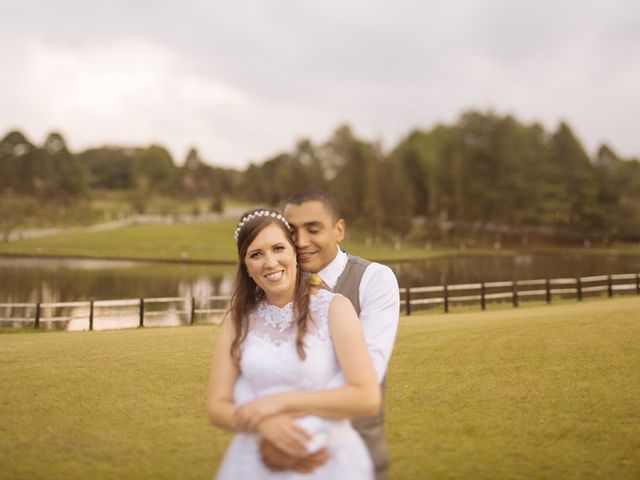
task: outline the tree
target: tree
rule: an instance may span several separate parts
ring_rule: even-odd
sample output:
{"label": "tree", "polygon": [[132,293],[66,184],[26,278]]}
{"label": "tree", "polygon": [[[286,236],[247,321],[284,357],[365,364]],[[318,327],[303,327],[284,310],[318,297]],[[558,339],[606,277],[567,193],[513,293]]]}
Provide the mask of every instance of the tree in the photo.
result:
{"label": "tree", "polygon": [[135,150],[116,147],[102,147],[87,150],[76,155],[79,161],[84,165],[89,177],[88,183],[91,188],[112,189],[128,189],[133,188],[134,184],[133,177],[133,165]]}
{"label": "tree", "polygon": [[48,196],[60,199],[64,202],[68,202],[72,199],[86,196],[88,180],[86,171],[84,167],[77,157],[70,153],[63,137],[59,132],[52,132],[47,137],[44,143],[43,148],[45,171],[48,171],[50,175],[48,185]]}
{"label": "tree", "polygon": [[391,174],[401,180],[401,185],[396,185],[396,188],[400,188],[407,192],[406,197],[412,200],[410,205],[406,205],[405,211],[411,206],[409,214],[428,216],[435,203],[433,196],[437,194],[437,188],[434,184],[435,176],[432,169],[435,153],[429,141],[429,134],[416,129],[396,147],[391,153],[388,161],[392,166],[384,178],[389,179]]}
{"label": "tree", "polygon": [[364,210],[364,201],[367,185],[367,171],[368,153],[365,144],[356,138],[348,125],[342,125],[336,129],[333,135],[321,148],[321,157],[324,170],[329,174],[329,189],[336,198],[346,220],[366,224],[366,220],[361,218],[361,214]]}
{"label": "tree", "polygon": [[407,235],[410,231],[412,226],[414,197],[412,196],[412,192],[407,186],[409,182],[407,181],[408,175],[407,171],[403,169],[401,162],[382,162],[379,166],[381,191],[380,195],[385,201],[379,200],[382,207],[383,221],[383,225],[391,234],[398,245]]}
{"label": "tree", "polygon": [[137,150],[133,163],[134,184],[138,188],[142,188],[151,192],[165,192],[173,187],[176,176],[177,170],[170,154],[164,147],[156,145]]}
{"label": "tree", "polygon": [[0,142],[0,193],[7,194],[34,194],[33,178],[38,174],[34,164],[35,157],[34,155],[35,149],[34,145],[19,131],[10,131]]}
{"label": "tree", "polygon": [[615,236],[630,237],[639,236],[640,230],[640,163],[636,160],[626,160],[621,158],[607,145],[600,145],[594,160],[598,187],[597,203],[600,213],[596,230],[605,244],[609,244]]}
{"label": "tree", "polygon": [[301,139],[296,144],[294,149],[289,158],[289,174],[286,187],[287,196],[303,188],[311,187],[326,188],[327,186],[326,178],[321,159],[315,146],[309,139]]}
{"label": "tree", "polygon": [[262,202],[266,198],[266,194],[265,190],[266,182],[263,182],[262,167],[253,163],[250,163],[241,178],[241,186],[240,190],[243,198],[250,202]]}
{"label": "tree", "polygon": [[157,145],[151,145],[151,146],[137,151],[133,160],[133,177],[135,188],[132,198],[132,203],[135,210],[144,214],[150,196],[154,193],[167,193],[175,186],[175,182],[177,170],[170,154],[165,148]]}
{"label": "tree", "polygon": [[188,153],[180,173],[181,177],[180,184],[182,190],[190,197],[203,197],[212,195],[212,181],[213,173],[211,168],[204,164],[196,148],[191,148]]}
{"label": "tree", "polygon": [[[360,222],[366,225],[367,238],[371,241],[375,242],[379,240],[382,234],[385,217],[383,206],[383,195],[381,191],[381,168],[383,161],[383,157],[379,147],[370,145],[364,147],[367,154],[366,156],[365,171],[363,172],[364,181],[366,188],[363,203],[363,209],[360,216]],[[401,237],[403,232],[398,232]],[[398,207],[403,208],[402,204]]]}
{"label": "tree", "polygon": [[553,192],[557,210],[562,214],[556,220],[568,227],[574,232],[585,235],[598,224],[597,193],[597,185],[594,168],[581,144],[567,124],[562,122],[556,131],[551,135],[549,147],[549,163],[545,182],[556,188]]}

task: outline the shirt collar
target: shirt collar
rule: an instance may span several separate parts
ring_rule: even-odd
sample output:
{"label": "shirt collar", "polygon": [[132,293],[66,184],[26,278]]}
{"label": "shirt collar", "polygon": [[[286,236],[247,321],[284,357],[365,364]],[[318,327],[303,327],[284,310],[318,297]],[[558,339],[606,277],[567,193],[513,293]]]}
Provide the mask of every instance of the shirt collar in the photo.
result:
{"label": "shirt collar", "polygon": [[336,256],[325,268],[318,272],[318,274],[323,281],[332,289],[334,288],[348,261],[348,255],[338,247],[338,251]]}

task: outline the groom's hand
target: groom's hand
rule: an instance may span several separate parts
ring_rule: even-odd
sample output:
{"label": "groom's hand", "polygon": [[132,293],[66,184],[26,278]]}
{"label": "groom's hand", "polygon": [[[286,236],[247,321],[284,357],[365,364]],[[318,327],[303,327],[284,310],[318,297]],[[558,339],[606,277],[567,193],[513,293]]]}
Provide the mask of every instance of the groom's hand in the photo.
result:
{"label": "groom's hand", "polygon": [[295,464],[292,469],[298,472],[303,473],[310,473],[318,467],[324,464],[329,458],[329,452],[327,448],[322,448],[322,449],[298,460]]}
{"label": "groom's hand", "polygon": [[277,471],[292,470],[294,465],[299,458],[299,457],[292,456],[279,449],[272,443],[263,437],[259,443],[259,448],[263,463],[272,471]]}
{"label": "groom's hand", "polygon": [[322,449],[310,455],[307,450],[307,443],[311,438],[307,431],[295,422],[294,416],[287,414],[277,414],[264,419],[258,426],[258,430],[262,437],[259,444],[260,451],[263,462],[271,471],[293,470],[304,473],[309,473],[329,459],[328,449]]}
{"label": "groom's hand", "polygon": [[260,442],[259,447],[263,462],[270,470],[275,471],[291,470],[303,473],[309,473],[325,463],[329,457],[328,449],[324,448],[312,454],[309,454],[303,457],[291,456],[279,449],[272,443],[263,437]]}
{"label": "groom's hand", "polygon": [[286,414],[278,414],[265,418],[258,426],[258,431],[264,440],[268,441],[272,445],[287,456],[294,458],[300,458],[308,455],[307,447],[307,443],[311,438],[307,431],[295,422],[293,416]]}

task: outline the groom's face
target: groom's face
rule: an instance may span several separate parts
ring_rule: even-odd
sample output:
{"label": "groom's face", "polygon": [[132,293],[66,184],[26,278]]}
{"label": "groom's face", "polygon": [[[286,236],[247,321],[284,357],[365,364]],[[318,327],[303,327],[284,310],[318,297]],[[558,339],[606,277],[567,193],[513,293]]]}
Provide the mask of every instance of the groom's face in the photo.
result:
{"label": "groom's face", "polygon": [[290,204],[285,205],[283,213],[290,225],[298,256],[298,263],[303,271],[312,272],[318,272],[328,265],[337,255],[338,243],[344,239],[345,220],[335,218],[326,206],[320,201],[314,201],[304,202],[300,205]]}

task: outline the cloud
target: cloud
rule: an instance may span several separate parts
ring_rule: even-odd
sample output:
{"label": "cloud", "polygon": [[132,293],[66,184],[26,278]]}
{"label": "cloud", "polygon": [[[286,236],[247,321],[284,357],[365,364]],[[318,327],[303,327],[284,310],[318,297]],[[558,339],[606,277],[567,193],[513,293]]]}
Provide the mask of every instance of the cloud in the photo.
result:
{"label": "cloud", "polygon": [[[2,121],[22,123],[28,132],[35,132],[41,139],[48,130],[57,129],[69,134],[67,140],[72,148],[80,148],[105,142],[135,144],[155,142],[166,143],[180,154],[198,141],[198,136],[203,137],[204,129],[190,133],[198,123],[207,124],[208,111],[243,108],[249,103],[243,92],[210,78],[206,79],[193,75],[181,61],[178,52],[135,38],[119,38],[112,42],[86,45],[75,47],[42,43],[37,41],[26,42],[13,60],[13,70],[24,71],[22,75],[3,80],[6,90],[14,91],[14,95],[7,99],[9,106],[2,115]],[[208,136],[215,141],[215,132],[208,132]],[[218,143],[224,147],[225,141],[219,138]]]}
{"label": "cloud", "polygon": [[100,2],[91,0],[60,3],[28,0],[13,2],[0,22],[0,52],[4,67],[14,74],[0,76],[0,129],[17,126],[41,139],[49,128],[60,129],[74,148],[110,143],[144,144],[152,141],[167,144],[179,162],[192,145],[210,162],[240,166],[290,147],[301,136],[323,141],[338,124],[347,121],[363,136],[383,140],[387,148],[414,127],[428,128],[440,121],[453,121],[461,111],[471,108],[491,108],[515,114],[524,121],[539,120],[552,129],[562,118],[570,123],[591,151],[604,140],[624,155],[640,155],[640,143],[633,127],[640,121],[640,98],[635,91],[639,83],[640,5],[630,0],[609,3],[569,0],[522,3],[503,0],[434,2],[372,0],[368,2],[300,2],[291,0],[226,2],[187,1],[177,4],[147,0]]}

